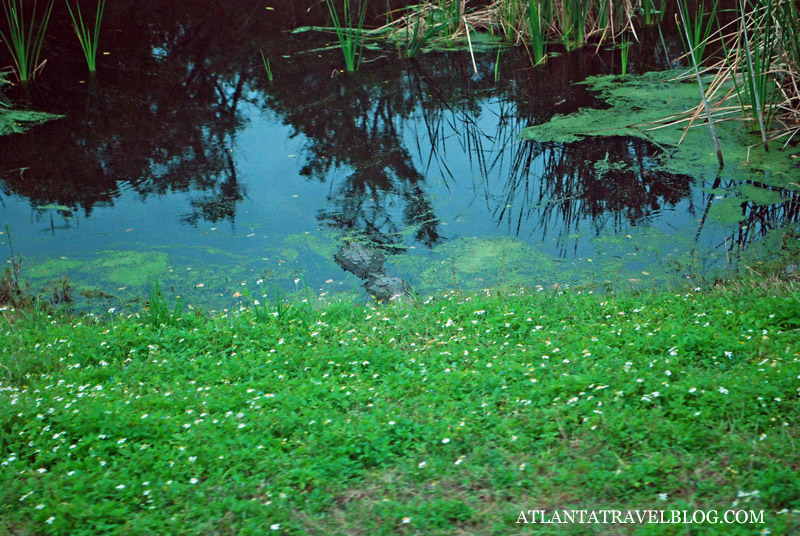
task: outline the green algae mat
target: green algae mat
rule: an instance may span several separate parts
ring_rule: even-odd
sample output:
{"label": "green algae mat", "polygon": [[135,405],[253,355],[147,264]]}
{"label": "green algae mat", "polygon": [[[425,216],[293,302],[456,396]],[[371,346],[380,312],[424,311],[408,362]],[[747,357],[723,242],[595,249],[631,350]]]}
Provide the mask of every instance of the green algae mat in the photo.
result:
{"label": "green algae mat", "polygon": [[[696,83],[676,80],[682,73],[678,71],[648,73],[630,77],[602,76],[590,77],[584,81],[609,107],[602,109],[582,109],[571,115],[557,115],[547,123],[529,127],[522,132],[523,139],[544,143],[571,143],[590,137],[631,136],[649,141],[663,150],[657,169],[676,174],[687,174],[699,180],[718,180],[727,186],[716,189],[717,198],[710,208],[708,216],[722,223],[735,223],[743,219],[741,203],[750,202],[760,205],[777,205],[788,200],[774,189],[800,191],[800,146],[782,148],[783,142],[772,142],[770,152],[765,151],[758,136],[748,131],[741,121],[716,121],[716,125],[725,162],[723,170],[719,167],[707,124],[700,119],[685,133],[686,121],[666,127],[664,120],[694,108],[700,102],[699,90]],[[618,163],[611,154],[607,161],[597,164],[612,168]]]}

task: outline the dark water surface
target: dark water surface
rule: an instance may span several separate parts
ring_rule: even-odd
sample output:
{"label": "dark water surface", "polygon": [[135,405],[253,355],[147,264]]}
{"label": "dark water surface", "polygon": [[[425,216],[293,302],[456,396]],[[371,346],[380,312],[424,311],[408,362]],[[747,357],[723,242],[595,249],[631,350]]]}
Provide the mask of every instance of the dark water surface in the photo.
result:
{"label": "dark water surface", "polygon": [[[522,48],[501,52],[498,81],[494,73],[495,52],[478,54],[476,76],[468,53],[433,53],[402,61],[393,50],[368,50],[359,74],[343,74],[340,51],[326,47],[334,37],[313,32],[290,34],[284,30],[307,24],[326,24],[325,3],[151,1],[146,4],[119,0],[109,4],[102,29],[97,78],[89,78],[66,15],[56,6],[44,54],[48,59],[41,78],[27,88],[14,88],[6,93],[18,105],[65,115],[28,133],[3,138],[0,156],[0,223],[9,222],[15,250],[24,257],[24,275],[37,286],[66,274],[77,289],[97,288],[121,298],[144,293],[154,280],[206,307],[228,307],[245,288],[265,287],[292,291],[305,282],[315,294],[357,289],[361,282],[335,265],[333,255],[347,237],[358,237],[384,249],[389,258],[389,271],[401,275],[421,292],[492,287],[504,283],[533,285],[612,283],[657,284],[720,264],[735,238],[726,227],[701,221],[712,179],[668,175],[653,169],[659,149],[640,140],[619,137],[551,145],[519,141],[522,128],[601,102],[575,83],[591,74],[619,72],[618,51],[593,48],[561,56],[534,70]],[[656,38],[631,52],[633,71],[668,67],[670,59]],[[259,50],[269,58],[275,81],[268,81]],[[668,39],[670,54],[676,58],[681,45]],[[603,162],[627,163],[624,170]]]}

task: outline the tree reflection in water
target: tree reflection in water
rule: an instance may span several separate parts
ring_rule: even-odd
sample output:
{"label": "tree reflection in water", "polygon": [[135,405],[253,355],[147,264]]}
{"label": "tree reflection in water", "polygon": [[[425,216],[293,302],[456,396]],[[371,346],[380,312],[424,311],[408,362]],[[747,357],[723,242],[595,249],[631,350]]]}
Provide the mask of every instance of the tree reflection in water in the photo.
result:
{"label": "tree reflection in water", "polygon": [[[104,24],[104,44],[115,53],[101,64],[99,77],[79,85],[82,71],[67,53],[52,58],[39,89],[30,96],[32,106],[66,114],[67,118],[37,128],[30,134],[5,138],[0,164],[0,174],[4,194],[26,197],[33,206],[59,205],[88,218],[96,206],[112,206],[123,192],[134,190],[141,199],[183,192],[192,196],[183,223],[236,221],[238,207],[247,198],[246,181],[239,177],[235,148],[246,125],[262,119],[251,111],[257,109],[287,125],[305,142],[305,162],[299,173],[309,181],[328,184],[328,199],[324,207],[311,207],[320,223],[349,235],[358,234],[389,251],[401,251],[414,243],[431,248],[445,240],[440,202],[432,196],[432,178],[441,179],[445,194],[463,203],[482,202],[497,228],[530,242],[555,238],[559,255],[576,254],[576,233],[600,234],[650,224],[665,211],[685,202],[692,216],[705,222],[691,178],[657,171],[658,149],[643,141],[626,138],[605,138],[558,145],[518,141],[522,128],[583,107],[604,105],[575,82],[590,74],[614,71],[614,51],[588,51],[566,55],[533,70],[522,49],[503,53],[501,80],[493,81],[495,53],[479,54],[477,79],[467,53],[427,54],[400,63],[392,50],[373,52],[356,76],[337,73],[337,51],[319,52],[326,36],[282,34],[275,29],[327,23],[325,10],[294,2],[279,3],[267,17],[260,2],[152,2],[151,9],[141,11],[132,0],[120,0],[109,7]],[[789,201],[772,207],[745,206],[747,226],[726,238],[726,243],[746,243],[779,224],[798,221],[797,195],[781,193]],[[664,66],[657,47],[643,47],[631,60],[641,66]],[[53,17],[52,39],[72,40],[72,29],[63,17]],[[274,83],[269,84],[257,50],[273,58]],[[34,218],[53,218],[53,211],[34,211]],[[456,170],[471,169],[471,178]]]}

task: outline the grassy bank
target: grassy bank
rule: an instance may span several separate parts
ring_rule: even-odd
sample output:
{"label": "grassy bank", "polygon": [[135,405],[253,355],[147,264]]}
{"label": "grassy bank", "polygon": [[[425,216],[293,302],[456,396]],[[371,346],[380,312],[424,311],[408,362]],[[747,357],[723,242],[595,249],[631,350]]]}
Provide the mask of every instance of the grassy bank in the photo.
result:
{"label": "grassy bank", "polygon": [[[0,356],[0,532],[10,534],[505,534],[786,534],[800,522],[800,400],[800,288],[786,283],[771,286],[751,284],[658,293],[605,295],[540,293],[505,296],[440,297],[425,304],[374,308],[334,303],[319,311],[291,307],[256,323],[252,310],[210,318],[188,317],[172,326],[155,326],[136,315],[70,318],[37,316],[2,325]],[[590,509],[764,510],[763,524],[636,525],[517,525],[520,510]]]}

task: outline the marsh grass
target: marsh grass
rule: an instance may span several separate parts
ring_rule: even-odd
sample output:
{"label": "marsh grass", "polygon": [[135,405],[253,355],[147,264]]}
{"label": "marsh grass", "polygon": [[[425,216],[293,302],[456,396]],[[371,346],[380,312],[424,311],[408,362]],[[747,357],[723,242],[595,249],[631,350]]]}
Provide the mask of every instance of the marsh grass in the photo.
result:
{"label": "marsh grass", "polygon": [[359,13],[354,13],[350,0],[341,0],[342,12],[341,17],[335,0],[325,0],[327,5],[345,62],[346,72],[353,72],[357,70],[361,60],[361,54],[364,42],[364,23],[366,15],[367,2],[366,0],[361,4]]}
{"label": "marsh grass", "polygon": [[148,307],[148,317],[150,324],[157,327],[166,326],[176,327],[184,322],[183,312],[186,306],[186,302],[185,298],[176,298],[174,305],[165,297],[159,283],[154,282],[149,292]]}
{"label": "marsh grass", "polygon": [[552,8],[550,0],[529,0],[525,10],[527,27],[532,60],[533,64],[537,65],[544,61],[546,57],[546,47],[547,43],[549,22],[551,19]]}
{"label": "marsh grass", "polygon": [[75,31],[80,43],[90,73],[96,72],[96,64],[97,50],[101,25],[105,6],[105,0],[99,0],[95,14],[95,19],[92,31],[84,22],[80,7],[80,2],[76,0],[74,12],[68,0],[66,4]]}
{"label": "marsh grass", "polygon": [[[202,535],[222,525],[226,534],[292,534],[397,533],[506,535],[519,530],[517,517],[533,503],[546,508],[730,509],[765,510],[764,525],[725,525],[726,535],[745,536],[764,529],[786,535],[798,521],[800,478],[796,471],[797,377],[800,373],[800,288],[791,280],[762,285],[743,282],[652,293],[593,294],[580,291],[465,295],[450,293],[426,299],[424,304],[374,307],[335,302],[298,317],[284,316],[270,304],[263,322],[254,322],[251,308],[196,320],[192,325],[155,326],[138,315],[50,317],[0,326],[0,438],[3,442],[0,532],[84,536],[105,533]],[[697,534],[714,534],[719,526],[695,524]],[[542,526],[542,534],[561,534],[555,527]]]}
{"label": "marsh grass", "polygon": [[[769,141],[784,138],[786,146],[800,130],[800,50],[798,29],[800,10],[795,2],[785,1],[775,2],[757,0],[749,3],[738,3],[735,20],[724,25],[717,23],[718,29],[712,35],[697,32],[701,47],[712,43],[719,46],[723,58],[712,56],[706,57],[701,69],[711,77],[707,94],[712,114],[720,120],[743,120],[753,132],[758,132],[765,147]],[[698,107],[687,112],[690,126],[702,112],[705,104],[701,103]]]}
{"label": "marsh grass", "polygon": [[270,62],[268,58],[266,58],[262,49],[260,52],[261,57],[269,82],[272,83],[274,78],[273,77],[273,71],[272,73]]}
{"label": "marsh grass", "polygon": [[[48,2],[40,19],[37,7],[37,1],[27,3],[22,0],[2,0],[6,21],[8,26],[7,33],[0,30],[0,35],[5,43],[11,55],[14,66],[14,70],[20,82],[26,82],[34,78],[42,65],[39,60],[47,28],[54,3],[53,0]],[[31,7],[27,15],[24,8],[26,4]]]}
{"label": "marsh grass", "polygon": [[28,285],[20,280],[20,274],[22,267],[22,261],[14,252],[10,229],[6,223],[5,229],[5,233],[8,240],[9,251],[8,264],[4,269],[0,278],[0,306],[10,306],[16,308],[25,308],[31,305],[33,301],[29,291]]}
{"label": "marsh grass", "polygon": [[714,124],[714,120],[700,74],[699,64],[714,22],[714,15],[716,11],[716,1],[714,3],[712,12],[707,21],[702,1],[698,6],[693,18],[689,17],[686,0],[680,0],[678,4],[680,17],[680,24],[684,30],[680,33],[685,38],[684,42],[694,71],[701,96],[702,103],[706,116],[710,133],[713,141],[720,169],[724,167],[724,161],[719,141]]}
{"label": "marsh grass", "polygon": [[656,5],[655,0],[618,0],[586,2],[577,0],[501,0],[485,3],[450,0],[429,0],[402,9],[402,17],[390,21],[383,27],[372,32],[374,36],[386,36],[414,53],[420,50],[451,47],[455,44],[467,44],[466,29],[500,35],[508,42],[524,45],[529,51],[532,63],[536,65],[545,61],[548,44],[555,41],[560,42],[569,51],[579,49],[591,38],[597,38],[600,42],[617,36],[636,22],[649,24],[662,20],[666,5],[663,0]]}
{"label": "marsh grass", "polygon": [[627,76],[629,59],[629,55],[631,43],[630,39],[627,33],[623,33],[620,44],[621,75],[625,77]]}

